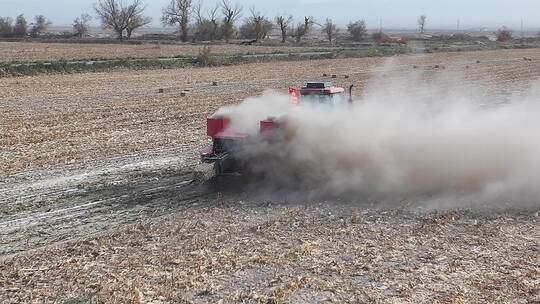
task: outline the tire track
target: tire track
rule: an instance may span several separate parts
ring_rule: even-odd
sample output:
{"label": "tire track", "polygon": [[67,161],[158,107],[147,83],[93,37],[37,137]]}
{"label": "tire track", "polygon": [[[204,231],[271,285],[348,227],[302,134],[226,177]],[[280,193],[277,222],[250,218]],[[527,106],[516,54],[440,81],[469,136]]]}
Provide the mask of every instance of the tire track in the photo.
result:
{"label": "tire track", "polygon": [[[42,188],[24,186],[14,187],[7,193],[3,193],[4,198],[9,197],[9,201],[21,201],[27,209],[9,216],[0,216],[0,261],[15,255],[39,248],[56,245],[86,238],[91,235],[102,233],[109,233],[143,219],[153,218],[176,212],[200,202],[210,202],[215,192],[206,186],[193,183],[192,174],[186,165],[171,166],[169,162],[156,158],[153,165],[140,165],[140,161],[115,169],[113,164],[109,164],[102,168],[94,169],[94,174],[88,173],[81,176],[80,172],[65,172],[65,180],[61,183],[46,183],[47,176]],[[95,172],[108,172],[108,174],[95,174]],[[73,183],[77,183],[77,188],[73,188]],[[4,204],[12,203],[4,200]],[[47,199],[47,204],[41,201]],[[38,180],[32,184],[39,184]]]}

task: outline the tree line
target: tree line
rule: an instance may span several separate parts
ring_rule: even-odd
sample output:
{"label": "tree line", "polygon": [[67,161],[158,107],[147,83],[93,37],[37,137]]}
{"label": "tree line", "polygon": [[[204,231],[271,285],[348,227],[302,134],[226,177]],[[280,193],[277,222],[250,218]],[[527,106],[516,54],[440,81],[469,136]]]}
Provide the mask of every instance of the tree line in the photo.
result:
{"label": "tree line", "polygon": [[[289,37],[299,42],[317,26],[330,42],[334,41],[339,33],[339,29],[332,19],[327,19],[321,24],[316,22],[312,16],[304,16],[300,22],[295,23],[292,15],[284,14],[278,14],[275,18],[271,19],[257,11],[252,7],[248,10],[242,23],[237,25],[244,12],[243,7],[228,0],[220,0],[211,7],[205,9],[201,0],[169,0],[168,4],[162,9],[161,22],[164,26],[172,26],[177,28],[179,39],[184,42],[191,41],[204,41],[229,40],[238,36],[256,42],[266,38],[274,28],[278,28],[284,44]],[[94,5],[94,11],[103,28],[113,31],[119,40],[130,39],[134,31],[152,22],[151,18],[144,15],[146,6],[142,0],[98,0]],[[46,17],[39,15],[34,17],[34,22],[29,25],[23,15],[18,15],[14,21],[11,17],[0,18],[0,37],[37,37],[45,33],[51,23]],[[92,16],[85,13],[73,20],[71,35],[78,37],[88,36]],[[352,40],[361,41],[367,37],[367,26],[364,20],[350,22],[347,26],[347,33]],[[498,40],[511,40],[511,31],[503,27],[497,34]],[[427,15],[421,15],[418,20],[418,27],[420,34],[425,32],[427,21]],[[376,39],[380,39],[384,36],[382,30],[372,35]]]}
{"label": "tree line", "polygon": [[0,17],[0,37],[28,37],[26,36],[36,37],[40,35],[45,32],[47,28],[51,23],[47,18],[42,15],[38,15],[34,17],[34,22],[30,24],[22,14],[18,16],[14,20],[10,17]]}
{"label": "tree line", "polygon": [[[319,24],[310,16],[305,16],[296,25],[292,15],[284,14],[279,14],[272,19],[262,14],[253,7],[248,10],[242,23],[237,25],[244,12],[244,8],[240,5],[231,3],[230,0],[222,0],[210,8],[204,9],[202,1],[184,0],[170,0],[169,4],[163,9],[161,20],[164,25],[174,26],[178,28],[180,40],[186,42],[191,39],[195,41],[207,41],[224,40],[228,42],[231,38],[238,36],[245,39],[249,39],[255,42],[266,38],[274,28],[279,28],[282,43],[286,42],[289,37],[294,38],[295,42],[300,42],[307,34],[313,30],[314,25],[319,25],[323,34],[331,41],[335,38],[339,31],[336,24],[330,19],[326,19],[325,24]],[[348,29],[353,38],[360,40],[368,33],[364,20],[350,23]]]}
{"label": "tree line", "polygon": [[[228,0],[221,0],[211,7],[204,9],[202,1],[186,0],[171,0],[162,10],[161,22],[165,26],[172,26],[178,29],[179,39],[184,42],[191,40],[196,41],[210,41],[223,40],[227,41],[238,36],[255,41],[265,39],[275,27],[280,29],[282,43],[290,37],[299,42],[313,29],[314,25],[319,25],[322,31],[330,41],[334,40],[339,31],[336,24],[330,19],[326,19],[325,24],[319,24],[310,16],[305,16],[299,24],[294,24],[293,15],[281,14],[271,19],[257,11],[253,7],[248,10],[246,17],[241,24],[238,24],[244,12],[243,7]],[[134,31],[152,22],[151,18],[144,15],[146,7],[142,0],[98,0],[94,5],[95,16],[100,22],[102,27],[115,33],[116,37],[121,40],[131,38]],[[10,17],[0,17],[0,37],[38,37],[45,34],[51,24],[50,20],[42,15],[34,16],[34,22],[30,24],[22,14],[14,19]],[[91,15],[84,13],[73,20],[71,36],[84,37],[88,35],[90,30]],[[360,40],[368,33],[364,20],[349,23],[348,29],[353,39]]]}

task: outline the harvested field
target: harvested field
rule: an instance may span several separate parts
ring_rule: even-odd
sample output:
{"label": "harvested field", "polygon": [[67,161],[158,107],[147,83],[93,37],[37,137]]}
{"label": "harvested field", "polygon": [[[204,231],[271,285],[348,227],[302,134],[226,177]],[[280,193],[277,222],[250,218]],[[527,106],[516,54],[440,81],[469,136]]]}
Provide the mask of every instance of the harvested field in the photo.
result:
{"label": "harvested field", "polygon": [[506,102],[504,97],[527,90],[540,75],[540,53],[532,49],[394,57],[390,63],[381,58],[346,59],[248,64],[225,67],[38,76],[0,79],[0,303],[102,303],[237,303],[321,303],[325,302],[430,303],[488,302],[529,303],[540,302],[540,226],[538,209],[468,210],[457,209],[429,211],[413,200],[404,200],[399,207],[387,206],[368,197],[311,199],[301,196],[292,197],[259,192],[257,186],[235,178],[219,184],[194,185],[192,168],[197,162],[197,149],[206,145],[205,118],[223,105],[233,104],[269,88],[281,90],[311,79],[327,79],[344,86],[355,83],[359,95],[374,71],[388,72],[388,83],[408,77],[413,70],[420,70],[427,82],[443,72],[460,74],[458,83],[451,84],[461,90],[477,89],[494,104]]}
{"label": "harvested field", "polygon": [[[197,55],[202,46],[200,45],[150,44],[88,44],[66,43],[4,42],[0,42],[0,62],[23,61],[70,60],[132,58],[151,58],[164,57],[187,56]],[[232,45],[229,44],[225,45],[215,45],[211,46],[213,54],[233,55],[234,54],[286,52],[304,52],[322,48],[275,46],[252,46]]]}
{"label": "harvested field", "polygon": [[[204,143],[204,118],[212,113],[221,106],[237,102],[248,96],[258,94],[268,88],[284,89],[310,79],[321,78],[322,73],[340,75],[334,82],[343,85],[354,83],[360,90],[374,68],[386,60],[379,58],[362,58],[314,61],[265,63],[213,68],[192,68],[173,70],[134,71],[0,79],[0,108],[3,117],[0,123],[0,146],[4,150],[0,156],[0,168],[2,172],[9,174],[31,169],[48,168],[100,158],[177,147],[194,148]],[[479,81],[487,85],[486,94],[508,93],[528,86],[530,80],[540,76],[540,54],[535,50],[519,51],[491,51],[487,52],[438,54],[417,57],[411,56],[398,57],[392,65],[392,70],[407,75],[415,66],[426,69],[428,73],[437,73],[443,69],[434,69],[435,65],[458,69],[463,75],[462,88],[474,87]],[[192,89],[188,96],[180,97],[181,90]],[[349,75],[350,79],[344,79],[342,75]],[[524,61],[524,56],[534,61]],[[164,88],[164,93],[159,93],[160,88]],[[211,84],[217,80],[217,87]]]}
{"label": "harvested field", "polygon": [[[118,232],[93,239],[81,241],[63,248],[49,248],[26,257],[22,256],[4,266],[4,303],[30,302],[40,299],[92,299],[106,303],[128,303],[140,297],[141,302],[214,303],[224,298],[224,303],[281,303],[368,302],[385,303],[404,302],[416,303],[497,302],[501,303],[532,302],[540,300],[540,259],[538,255],[540,234],[539,216],[501,214],[488,216],[464,212],[418,214],[399,210],[374,210],[355,203],[351,205],[305,202],[298,204],[273,204],[249,201],[218,199],[202,205],[194,203],[180,207],[177,214],[156,219],[145,219]],[[32,286],[31,292],[24,289]]]}

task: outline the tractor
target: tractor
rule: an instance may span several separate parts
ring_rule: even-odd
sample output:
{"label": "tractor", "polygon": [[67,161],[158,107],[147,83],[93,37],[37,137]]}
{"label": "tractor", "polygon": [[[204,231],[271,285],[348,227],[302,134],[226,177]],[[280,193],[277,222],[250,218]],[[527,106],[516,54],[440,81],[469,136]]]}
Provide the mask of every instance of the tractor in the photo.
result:
{"label": "tractor", "polygon": [[[245,161],[240,155],[244,144],[252,139],[250,135],[233,131],[229,128],[231,121],[229,117],[215,115],[207,118],[207,134],[212,140],[212,144],[200,152],[201,162],[196,169],[196,179],[203,181],[209,180],[217,176],[232,175],[239,175],[250,169],[246,167]],[[308,82],[303,88],[289,88],[288,92],[290,97],[291,103],[296,107],[300,107],[304,104],[333,107],[344,107],[352,102],[352,94],[353,84],[349,88],[349,94],[348,99],[345,93],[345,89],[341,87],[336,87],[328,82]],[[278,118],[270,118],[260,121],[259,139],[271,141],[277,138],[281,127],[286,123],[287,119],[286,115]]]}

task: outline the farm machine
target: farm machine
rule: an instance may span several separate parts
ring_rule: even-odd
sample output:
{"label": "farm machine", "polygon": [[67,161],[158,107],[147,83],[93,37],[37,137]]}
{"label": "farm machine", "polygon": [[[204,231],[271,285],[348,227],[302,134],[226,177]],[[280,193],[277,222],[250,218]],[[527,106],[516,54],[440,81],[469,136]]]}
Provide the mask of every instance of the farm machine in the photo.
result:
{"label": "farm machine", "polygon": [[[211,116],[207,120],[207,134],[212,140],[212,144],[200,152],[201,162],[196,169],[196,179],[203,181],[209,180],[216,176],[233,175],[238,175],[244,173],[250,168],[245,164],[250,162],[243,159],[242,150],[246,143],[255,140],[263,140],[269,143],[276,142],[283,139],[284,130],[289,121],[286,113],[280,117],[276,118],[270,118],[260,121],[258,138],[254,139],[252,135],[236,132],[229,128],[231,124],[231,118],[226,116],[218,115]],[[332,107],[344,107],[352,102],[352,94],[353,84],[349,88],[348,96],[346,96],[344,88],[334,86],[328,82],[308,82],[303,88],[289,88],[288,92],[292,106],[297,107],[304,105],[320,105]]]}

